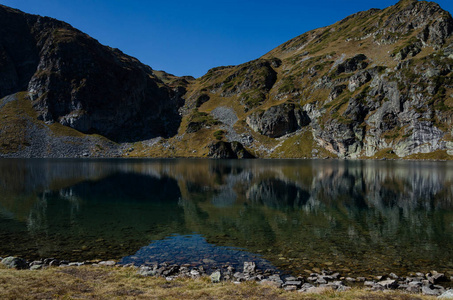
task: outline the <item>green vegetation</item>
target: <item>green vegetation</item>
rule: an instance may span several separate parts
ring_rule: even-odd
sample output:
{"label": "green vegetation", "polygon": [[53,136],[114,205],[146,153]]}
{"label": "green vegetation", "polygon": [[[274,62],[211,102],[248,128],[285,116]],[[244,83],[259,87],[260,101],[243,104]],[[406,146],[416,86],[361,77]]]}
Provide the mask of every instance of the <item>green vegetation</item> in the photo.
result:
{"label": "green vegetation", "polygon": [[384,138],[388,140],[393,140],[398,138],[399,136],[400,138],[400,133],[397,131],[393,132],[389,132],[383,135]]}
{"label": "green vegetation", "polygon": [[452,156],[448,155],[447,151],[443,150],[439,150],[429,153],[420,153],[414,154],[404,157],[404,159],[408,159],[427,160],[452,160],[453,158]]}
{"label": "green vegetation", "polygon": [[[413,36],[412,37],[404,42],[405,43],[395,48],[391,55],[394,56],[395,56],[399,53],[403,54],[405,52],[410,48],[415,46],[413,45],[420,41],[419,40],[417,37]],[[405,58],[404,56],[403,59]]]}
{"label": "green vegetation", "polygon": [[344,125],[349,125],[353,123],[353,120],[341,115],[337,117],[337,119],[339,123],[346,124]]}
{"label": "green vegetation", "polygon": [[221,130],[218,130],[214,132],[214,137],[218,140],[222,140],[225,134],[225,131]]}
{"label": "green vegetation", "polygon": [[263,103],[266,99],[266,95],[262,92],[259,90],[255,89],[255,90],[249,92],[243,93],[240,96],[242,103],[246,106],[246,110],[248,110],[257,107]]}
{"label": "green vegetation", "polygon": [[294,81],[295,80],[294,76],[290,76],[287,76],[282,79],[281,84],[278,90],[278,93],[285,94],[290,93],[295,91],[296,89]]}
{"label": "green vegetation", "polygon": [[399,159],[399,158],[391,148],[385,148],[387,149],[383,149],[377,152],[373,158],[376,159]]}
{"label": "green vegetation", "polygon": [[204,112],[199,112],[198,109],[194,109],[192,114],[189,118],[189,123],[187,129],[187,133],[192,133],[197,131],[204,127],[218,125],[219,121],[215,120],[212,116]]}

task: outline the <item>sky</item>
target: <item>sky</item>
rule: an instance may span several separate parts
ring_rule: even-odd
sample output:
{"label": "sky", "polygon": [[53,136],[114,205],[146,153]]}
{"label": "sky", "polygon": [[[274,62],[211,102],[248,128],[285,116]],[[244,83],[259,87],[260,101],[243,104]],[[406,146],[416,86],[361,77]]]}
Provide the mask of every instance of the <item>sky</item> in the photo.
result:
{"label": "sky", "polygon": [[[372,8],[384,8],[394,4],[398,0],[272,0],[208,0],[160,0],[79,0],[75,1],[59,0],[0,0],[0,4],[16,8],[28,13],[52,17],[66,22],[96,39],[102,44],[119,49],[157,70],[162,70],[179,76],[188,75],[199,77],[205,74],[210,68],[227,65],[237,65],[258,58],[283,43],[310,30],[330,25],[354,13]],[[453,0],[437,0],[443,9],[453,13]]]}

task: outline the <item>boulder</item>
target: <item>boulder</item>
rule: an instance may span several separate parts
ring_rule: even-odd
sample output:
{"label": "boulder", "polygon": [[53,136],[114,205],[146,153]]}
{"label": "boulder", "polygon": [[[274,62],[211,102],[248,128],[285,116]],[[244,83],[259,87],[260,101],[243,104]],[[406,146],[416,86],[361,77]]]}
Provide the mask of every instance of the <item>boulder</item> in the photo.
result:
{"label": "boulder", "polygon": [[437,297],[440,299],[453,299],[453,290],[451,289],[449,290],[448,290],[443,293],[441,293],[443,294]]}
{"label": "boulder", "polygon": [[329,102],[334,100],[340,96],[346,88],[347,86],[343,84],[342,85],[338,85],[332,88],[332,89],[328,97],[328,99],[327,101]]}
{"label": "boulder", "polygon": [[27,269],[28,267],[27,261],[21,258],[15,257],[10,256],[3,259],[2,259],[1,263],[9,268],[22,269]]}
{"label": "boulder", "polygon": [[279,105],[273,106],[264,111],[257,111],[253,113],[246,118],[246,122],[254,131],[272,138],[277,138],[297,130],[309,124],[310,123],[310,119],[305,111],[298,105],[290,103],[285,103]]}
{"label": "boulder", "polygon": [[253,262],[244,262],[244,273],[248,273],[251,274],[255,273],[256,269],[256,264]]}
{"label": "boulder", "polygon": [[220,271],[216,271],[214,272],[210,275],[211,281],[212,283],[216,283],[220,282],[221,278],[221,273]]}
{"label": "boulder", "polygon": [[353,92],[358,88],[362,86],[366,83],[370,81],[373,78],[367,70],[363,70],[361,71],[360,71],[355,74],[349,79],[348,88],[350,92]]}
{"label": "boulder", "polygon": [[337,66],[336,74],[346,73],[349,73],[364,69],[368,66],[368,63],[366,62],[367,58],[368,57],[363,54],[358,54],[353,57],[346,60],[342,63]]}
{"label": "boulder", "polygon": [[152,268],[147,266],[142,266],[137,270],[137,274],[143,276],[152,276],[156,275],[156,268]]}
{"label": "boulder", "polygon": [[219,142],[214,142],[208,145],[209,150],[208,157],[212,158],[225,159],[242,159],[253,158],[255,157],[245,149],[241,143],[237,142],[231,142],[217,141]]}
{"label": "boulder", "polygon": [[437,289],[433,289],[428,286],[423,286],[422,288],[422,292],[424,295],[433,296],[439,296],[443,293],[441,291]]}

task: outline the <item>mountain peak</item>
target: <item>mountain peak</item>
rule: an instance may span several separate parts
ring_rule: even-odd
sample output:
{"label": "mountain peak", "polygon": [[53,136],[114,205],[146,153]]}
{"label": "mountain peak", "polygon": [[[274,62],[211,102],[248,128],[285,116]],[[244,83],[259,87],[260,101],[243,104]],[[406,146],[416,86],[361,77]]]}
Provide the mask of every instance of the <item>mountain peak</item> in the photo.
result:
{"label": "mountain peak", "polygon": [[[0,145],[9,145],[7,151],[23,151],[18,149],[44,149],[40,138],[29,140],[29,136],[44,136],[56,146],[49,150],[32,152],[60,156],[60,149],[69,149],[67,153],[85,153],[89,156],[113,153],[101,149],[108,147],[123,156],[200,157],[223,155],[225,147],[252,154],[257,157],[284,157],[399,158],[397,157],[453,159],[453,20],[450,14],[434,2],[403,0],[385,9],[372,9],[354,14],[332,25],[307,32],[279,46],[261,58],[236,66],[214,68],[201,78],[177,77],[162,71],[153,70],[121,52],[102,45],[95,40],[60,21],[23,14],[0,7],[0,58],[0,97],[0,119],[9,120],[0,124]],[[56,138],[55,134],[61,134],[60,128],[64,128],[64,137],[79,131],[80,139],[69,141]],[[120,143],[113,145],[89,134],[97,133]],[[18,111],[15,101],[29,108]],[[213,145],[224,145],[223,149],[213,149]],[[88,144],[85,137],[97,140]]]}
{"label": "mountain peak", "polygon": [[413,4],[419,2],[418,0],[401,0],[399,1],[398,1],[397,5],[404,5]]}

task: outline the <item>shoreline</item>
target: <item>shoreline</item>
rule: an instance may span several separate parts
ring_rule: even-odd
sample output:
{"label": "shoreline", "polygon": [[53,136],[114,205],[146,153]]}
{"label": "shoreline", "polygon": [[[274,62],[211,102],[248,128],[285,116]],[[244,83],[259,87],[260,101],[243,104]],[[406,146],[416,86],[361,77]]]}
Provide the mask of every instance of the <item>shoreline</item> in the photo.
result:
{"label": "shoreline", "polygon": [[453,274],[446,274],[433,271],[425,274],[418,272],[405,277],[401,277],[393,273],[383,276],[353,277],[330,270],[323,270],[319,273],[311,273],[307,277],[300,276],[296,277],[277,270],[264,270],[257,268],[255,262],[245,262],[242,268],[235,269],[232,265],[224,265],[219,268],[209,269],[203,266],[194,267],[189,264],[150,263],[139,266],[132,264],[122,264],[113,260],[101,261],[72,262],[50,258],[36,261],[29,261],[16,257],[1,258],[1,266],[8,269],[15,269],[19,271],[26,270],[38,272],[49,269],[84,268],[97,268],[130,269],[139,277],[160,277],[169,282],[179,279],[192,279],[209,278],[212,284],[230,282],[236,284],[241,284],[247,282],[254,282],[259,285],[272,287],[290,292],[306,293],[345,292],[357,288],[370,292],[379,292],[398,291],[406,293],[430,296],[440,296],[450,293],[453,297]]}
{"label": "shoreline", "polygon": [[0,279],[1,284],[0,299],[155,299],[255,299],[259,300],[292,299],[324,299],[403,300],[414,299],[421,300],[436,299],[436,297],[419,294],[410,294],[404,291],[392,290],[387,290],[383,292],[375,292],[355,287],[343,292],[339,292],[328,289],[318,288],[310,292],[287,291],[270,285],[260,284],[254,281],[245,281],[240,284],[224,281],[213,283],[209,277],[205,276],[196,279],[179,277],[173,280],[168,280],[163,277],[146,277],[137,275],[135,268],[125,268],[100,266],[96,267],[86,266],[62,268],[54,267],[36,271],[8,269],[0,264]]}
{"label": "shoreline", "polygon": [[326,160],[349,161],[390,161],[413,162],[449,162],[453,161],[453,155],[451,159],[422,158],[418,159],[414,158],[407,158],[403,157],[399,158],[376,158],[372,157],[352,158],[326,157],[296,157],[298,158],[290,157],[262,157],[235,159],[237,158],[214,158],[210,157],[178,156],[126,156],[122,155],[114,156],[81,156],[45,157],[35,156],[29,157],[21,156],[17,156],[13,154],[4,154],[0,153],[0,159],[41,159],[64,160],[68,159],[87,160],[142,160],[140,159],[148,160],[152,159],[159,160],[172,160],[179,159],[196,160],[241,161],[268,160],[272,161],[293,160]]}

